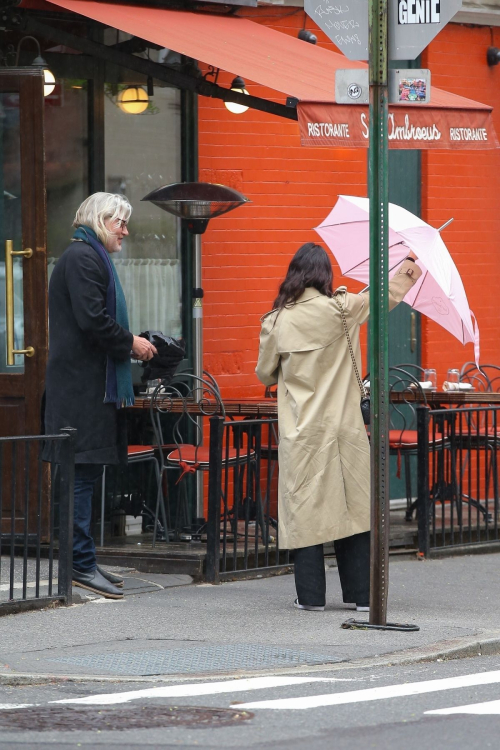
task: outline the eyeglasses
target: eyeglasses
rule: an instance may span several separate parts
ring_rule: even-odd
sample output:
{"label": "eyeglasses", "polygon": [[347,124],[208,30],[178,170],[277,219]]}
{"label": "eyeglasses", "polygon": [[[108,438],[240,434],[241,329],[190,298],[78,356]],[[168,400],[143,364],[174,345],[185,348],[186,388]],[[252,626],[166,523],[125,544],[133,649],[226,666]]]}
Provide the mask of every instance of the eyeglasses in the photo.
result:
{"label": "eyeglasses", "polygon": [[128,224],[127,220],[121,219],[116,219],[115,222],[114,221],[116,227],[123,230],[124,229],[126,229]]}

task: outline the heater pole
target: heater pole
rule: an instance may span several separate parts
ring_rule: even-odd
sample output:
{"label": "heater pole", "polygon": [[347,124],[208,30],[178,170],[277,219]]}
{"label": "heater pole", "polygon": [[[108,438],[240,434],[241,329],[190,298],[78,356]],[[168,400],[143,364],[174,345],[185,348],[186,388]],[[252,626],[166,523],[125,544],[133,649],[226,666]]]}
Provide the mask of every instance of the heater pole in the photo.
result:
{"label": "heater pole", "polygon": [[[193,307],[194,348],[193,357],[193,371],[195,376],[201,379],[203,378],[203,304],[202,277],[202,245],[200,233],[194,233],[194,274]],[[195,518],[199,519],[204,517],[203,488],[203,472],[199,471],[196,474],[196,509]],[[203,441],[203,420],[202,416],[198,416],[196,420],[201,439],[201,444]]]}

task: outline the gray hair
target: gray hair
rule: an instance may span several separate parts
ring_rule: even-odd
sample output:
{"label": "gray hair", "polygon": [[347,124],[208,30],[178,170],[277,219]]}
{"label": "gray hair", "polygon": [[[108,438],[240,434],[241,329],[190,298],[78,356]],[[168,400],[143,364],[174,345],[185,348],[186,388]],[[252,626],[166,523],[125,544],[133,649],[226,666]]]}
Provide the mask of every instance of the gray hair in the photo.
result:
{"label": "gray hair", "polygon": [[105,245],[111,233],[107,229],[104,224],[104,220],[123,220],[128,221],[132,212],[132,208],[127,198],[122,195],[103,192],[97,192],[86,198],[77,210],[73,223],[73,227],[87,226],[94,230],[100,241]]}

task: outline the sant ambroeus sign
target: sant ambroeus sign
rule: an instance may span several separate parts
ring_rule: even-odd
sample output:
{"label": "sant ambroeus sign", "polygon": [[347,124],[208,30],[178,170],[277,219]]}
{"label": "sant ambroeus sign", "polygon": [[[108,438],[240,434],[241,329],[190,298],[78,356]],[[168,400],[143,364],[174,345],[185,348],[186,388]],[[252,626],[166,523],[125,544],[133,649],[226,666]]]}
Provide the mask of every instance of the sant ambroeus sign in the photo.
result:
{"label": "sant ambroeus sign", "polygon": [[[388,123],[389,148],[400,149],[492,149],[500,147],[493,125],[491,110],[488,107],[468,110],[460,109],[439,109],[428,106],[421,107],[398,105],[390,108]],[[301,140],[303,146],[354,148],[369,147],[369,122],[368,107],[363,106],[310,102],[300,102],[297,106]]]}

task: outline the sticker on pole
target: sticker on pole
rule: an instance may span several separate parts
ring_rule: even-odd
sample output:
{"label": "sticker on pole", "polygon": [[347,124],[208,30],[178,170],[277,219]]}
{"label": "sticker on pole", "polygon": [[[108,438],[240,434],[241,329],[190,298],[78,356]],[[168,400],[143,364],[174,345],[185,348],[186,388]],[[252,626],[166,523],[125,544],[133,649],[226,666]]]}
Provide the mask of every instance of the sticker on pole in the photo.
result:
{"label": "sticker on pole", "polygon": [[[462,0],[394,0],[388,4],[388,56],[390,60],[414,60],[462,7]],[[348,59],[368,61],[368,0],[347,0],[335,4],[329,0],[304,0],[304,9],[307,14]]]}

